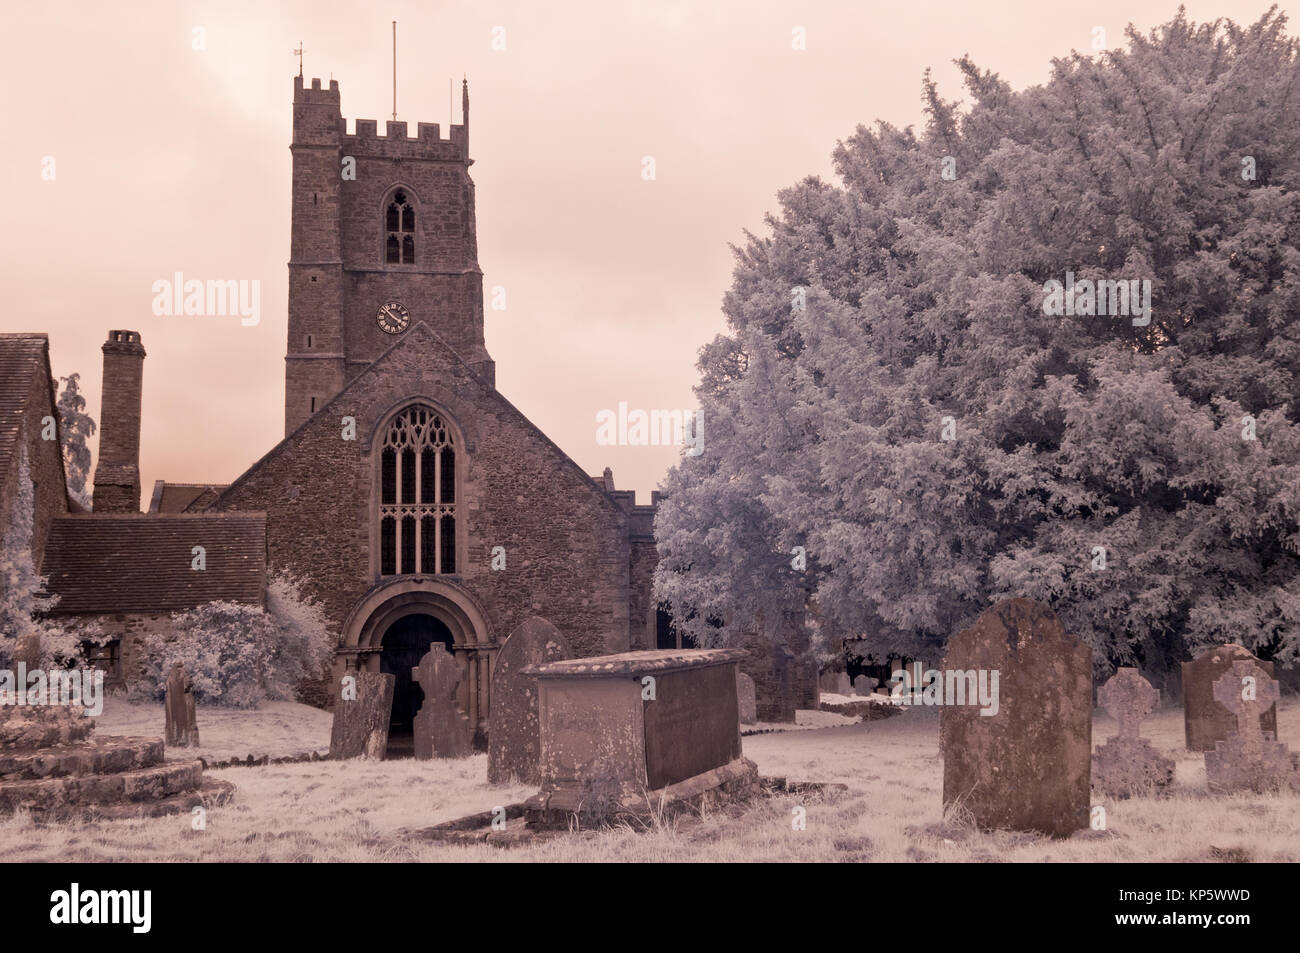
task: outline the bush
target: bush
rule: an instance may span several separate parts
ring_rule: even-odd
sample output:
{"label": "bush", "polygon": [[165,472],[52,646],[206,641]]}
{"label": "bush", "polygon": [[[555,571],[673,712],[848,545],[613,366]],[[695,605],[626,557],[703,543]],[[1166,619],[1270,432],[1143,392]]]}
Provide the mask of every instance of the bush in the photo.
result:
{"label": "bush", "polygon": [[218,600],[172,616],[172,632],[151,634],[144,639],[144,673],[131,687],[132,697],[154,700],[164,699],[167,674],[174,663],[182,663],[193,681],[193,690],[197,704],[252,709],[264,699],[292,700],[299,683],[322,674],[334,649],[320,604],[303,595],[300,582],[288,577],[277,577],[268,585],[268,608]]}

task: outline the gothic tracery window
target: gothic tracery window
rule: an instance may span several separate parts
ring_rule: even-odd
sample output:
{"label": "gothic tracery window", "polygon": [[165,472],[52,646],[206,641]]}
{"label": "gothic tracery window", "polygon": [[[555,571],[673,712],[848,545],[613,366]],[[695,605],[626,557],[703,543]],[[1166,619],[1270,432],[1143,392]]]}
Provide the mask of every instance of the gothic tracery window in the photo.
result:
{"label": "gothic tracery window", "polygon": [[386,251],[386,263],[414,264],[415,259],[415,211],[410,199],[404,191],[400,189],[393,194],[392,200],[385,211]]}
{"label": "gothic tracery window", "polygon": [[451,432],[441,417],[428,407],[416,406],[403,411],[390,423],[381,448],[380,499],[380,575],[455,573],[456,567],[455,445]]}

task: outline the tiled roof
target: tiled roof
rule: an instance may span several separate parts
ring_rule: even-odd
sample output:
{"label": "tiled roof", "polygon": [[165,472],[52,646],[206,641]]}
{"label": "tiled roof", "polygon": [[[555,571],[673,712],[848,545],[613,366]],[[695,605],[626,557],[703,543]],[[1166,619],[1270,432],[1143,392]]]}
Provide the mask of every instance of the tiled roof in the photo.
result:
{"label": "tiled roof", "polygon": [[149,509],[149,513],[180,513],[188,511],[197,512],[216,499],[228,486],[224,484],[193,484],[171,483],[160,480],[155,482]]}
{"label": "tiled roof", "polygon": [[7,473],[15,450],[27,400],[30,395],[34,376],[45,357],[47,338],[44,334],[0,334],[0,474]]}
{"label": "tiled roof", "polygon": [[[187,609],[216,599],[264,605],[266,562],[266,530],[264,513],[174,514],[91,514],[61,517],[52,522],[41,572],[48,576],[48,590],[60,597],[55,613],[157,612]],[[193,546],[204,546],[206,569],[191,569]]]}

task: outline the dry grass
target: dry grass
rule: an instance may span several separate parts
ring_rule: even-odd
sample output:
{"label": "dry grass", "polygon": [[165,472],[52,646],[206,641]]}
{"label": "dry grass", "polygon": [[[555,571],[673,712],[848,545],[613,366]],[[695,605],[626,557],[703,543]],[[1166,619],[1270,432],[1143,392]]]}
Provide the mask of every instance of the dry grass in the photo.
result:
{"label": "dry grass", "polygon": [[[554,839],[518,849],[427,843],[398,833],[521,800],[533,791],[523,786],[488,787],[484,755],[460,761],[311,763],[213,771],[240,787],[233,804],[209,812],[207,830],[192,831],[189,817],[37,827],[21,816],[0,822],[0,860],[141,861],[724,861],[1122,861],[1295,861],[1300,859],[1300,796],[1207,797],[1202,757],[1183,751],[1181,710],[1167,709],[1148,721],[1144,734],[1178,760],[1177,778],[1169,796],[1108,803],[1108,832],[1083,831],[1063,842],[1021,833],[974,831],[958,814],[943,818],[937,712],[915,708],[896,718],[857,725],[747,737],[744,749],[766,775],[845,783],[849,792],[830,796],[779,795],[756,802],[736,818],[715,812],[696,819],[665,820],[643,833],[622,829]],[[1281,738],[1300,743],[1300,702],[1288,698],[1279,711]],[[1115,731],[1113,721],[1099,716],[1093,734],[1097,744]],[[793,808],[806,808],[807,829],[792,830]]]}
{"label": "dry grass", "polygon": [[[332,719],[331,713],[293,702],[264,701],[258,709],[251,711],[212,707],[198,708],[197,715],[201,745],[196,748],[167,748],[167,759],[191,760],[201,757],[212,763],[255,756],[290,757],[328,751]],[[96,735],[164,736],[165,716],[162,704],[131,703],[119,696],[105,697],[103,712],[96,718]]]}

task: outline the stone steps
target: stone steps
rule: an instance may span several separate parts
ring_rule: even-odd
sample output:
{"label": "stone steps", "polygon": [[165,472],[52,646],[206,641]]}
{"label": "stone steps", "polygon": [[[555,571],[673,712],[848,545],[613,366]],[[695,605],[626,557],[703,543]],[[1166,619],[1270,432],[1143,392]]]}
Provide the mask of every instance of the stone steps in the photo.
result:
{"label": "stone steps", "polygon": [[36,708],[6,708],[0,721],[0,751],[7,750],[38,748],[86,742],[94,730],[95,721],[70,708],[53,708],[48,706]]}
{"label": "stone steps", "polygon": [[147,818],[191,813],[195,807],[211,808],[230,802],[236,787],[228,781],[205,778],[198,789],[171,795],[150,801],[129,801],[110,804],[88,805],[67,805],[63,807],[32,812],[35,819],[43,823],[73,819],[90,821]]}
{"label": "stone steps", "polygon": [[164,748],[162,739],[141,737],[105,737],[80,744],[35,748],[0,750],[0,782],[59,778],[118,773],[158,765],[163,762]]}
{"label": "stone steps", "polygon": [[0,782],[0,814],[23,808],[37,812],[61,813],[66,809],[85,814],[85,808],[107,805],[132,804],[142,806],[140,802],[157,802],[174,796],[198,791],[203,781],[201,761],[173,762],[109,773]]}

